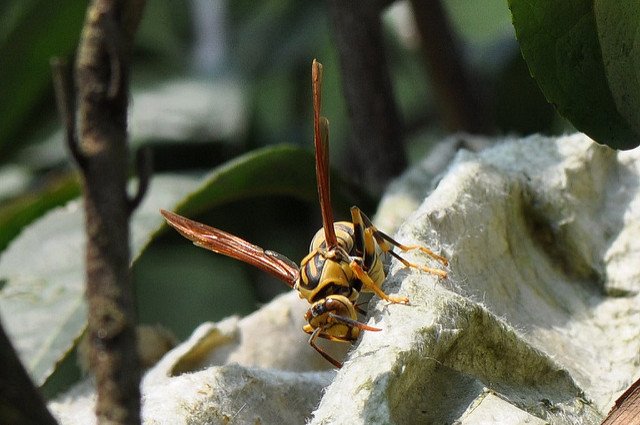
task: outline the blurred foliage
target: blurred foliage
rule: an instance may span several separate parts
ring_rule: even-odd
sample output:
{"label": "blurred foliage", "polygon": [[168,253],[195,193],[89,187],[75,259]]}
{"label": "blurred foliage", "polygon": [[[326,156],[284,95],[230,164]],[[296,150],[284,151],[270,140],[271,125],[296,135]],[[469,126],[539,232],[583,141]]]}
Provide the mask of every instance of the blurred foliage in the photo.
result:
{"label": "blurred foliage", "polygon": [[0,93],[2,97],[0,104],[0,157],[12,150],[19,149],[21,144],[21,138],[34,130],[33,121],[47,102],[51,106],[51,80],[49,68],[49,58],[55,55],[70,55],[77,44],[86,5],[81,2],[66,0],[55,2],[33,0],[19,1],[4,1],[0,7]]}
{"label": "blurred foliage", "polygon": [[10,241],[17,235],[24,226],[43,215],[47,211],[56,206],[64,203],[70,199],[77,197],[80,193],[80,187],[75,174],[66,174],[60,177],[48,177],[45,182],[43,187],[0,204],[0,222],[2,225],[0,232],[0,251],[5,249]]}
{"label": "blurred foliage", "polygon": [[[133,221],[133,247],[143,247],[158,236],[159,207],[172,208],[184,199],[183,212],[299,261],[320,222],[313,179],[310,63],[316,57],[324,63],[323,112],[331,121],[331,159],[335,174],[333,189],[336,218],[346,218],[350,204],[357,204],[371,216],[376,208],[365,188],[355,188],[338,177],[352,165],[346,153],[350,126],[342,93],[339,66],[323,2],[274,1],[157,0],[149,2],[137,37],[132,66],[132,92],[129,122],[132,151],[143,145],[153,149],[157,171],[180,174],[187,182],[216,167],[234,178],[218,180],[205,190],[188,184],[179,192],[174,192],[143,220]],[[0,172],[0,249],[4,260],[25,234],[36,239],[25,255],[24,269],[48,259],[38,250],[36,230],[42,233],[47,211],[76,197],[79,189],[57,120],[49,67],[51,56],[71,56],[78,39],[87,3],[64,0],[53,3],[40,0],[6,0],[0,4]],[[165,323],[183,338],[202,320],[217,320],[232,313],[245,314],[285,287],[251,268],[194,247],[171,232],[155,241],[133,267],[141,321]],[[564,131],[563,124],[533,83],[522,61],[504,0],[453,0],[445,2],[471,74],[487,100],[496,134]],[[387,54],[397,102],[409,135],[426,132],[435,136],[419,139],[425,150],[442,134],[418,42],[408,5],[399,1],[386,10],[384,19]],[[281,148],[233,159],[250,151],[283,142],[306,149]],[[161,176],[151,183],[164,188]],[[247,157],[257,161],[253,165],[247,168]],[[80,259],[79,252],[65,253]],[[41,371],[41,380],[50,371]]]}

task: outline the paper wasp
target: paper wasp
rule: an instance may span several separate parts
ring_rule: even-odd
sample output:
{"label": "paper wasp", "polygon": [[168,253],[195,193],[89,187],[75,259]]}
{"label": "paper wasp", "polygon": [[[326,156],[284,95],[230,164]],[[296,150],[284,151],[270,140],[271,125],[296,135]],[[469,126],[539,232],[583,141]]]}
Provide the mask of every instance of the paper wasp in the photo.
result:
{"label": "paper wasp", "polygon": [[300,297],[306,299],[311,305],[305,316],[307,323],[302,329],[310,335],[309,344],[327,360],[339,368],[343,365],[315,344],[318,337],[335,341],[350,342],[356,340],[361,331],[381,331],[358,320],[358,312],[362,312],[355,303],[361,291],[373,292],[382,299],[392,303],[408,303],[408,298],[387,295],[380,287],[385,278],[381,255],[387,252],[407,266],[445,277],[445,271],[410,263],[392,250],[394,246],[403,251],[419,250],[447,266],[448,260],[424,247],[416,245],[403,245],[377,229],[367,217],[356,207],[351,207],[351,222],[334,222],[330,199],[328,152],[328,120],[320,115],[321,99],[322,65],[314,59],[312,66],[312,83],[314,118],[314,139],[317,183],[323,226],[312,239],[309,253],[301,262],[300,267],[284,256],[275,252],[263,249],[229,233],[188,219],[168,211],[160,210],[168,223],[197,246],[243,261],[271,274],[299,292]]}

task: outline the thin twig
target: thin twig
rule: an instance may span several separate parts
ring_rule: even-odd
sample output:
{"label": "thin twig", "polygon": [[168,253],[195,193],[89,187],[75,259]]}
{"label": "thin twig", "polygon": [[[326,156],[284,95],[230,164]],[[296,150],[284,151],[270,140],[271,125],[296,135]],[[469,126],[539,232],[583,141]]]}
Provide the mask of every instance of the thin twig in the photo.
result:
{"label": "thin twig", "polygon": [[138,184],[136,192],[134,196],[128,198],[129,214],[131,214],[139,205],[143,199],[148,189],[153,169],[152,150],[147,147],[139,149],[136,153],[136,174],[138,178]]}
{"label": "thin twig", "polygon": [[61,122],[64,124],[67,146],[72,156],[79,167],[84,169],[85,163],[85,159],[80,150],[78,145],[75,112],[75,95],[74,84],[70,65],[66,59],[60,58],[53,58],[50,63],[51,67],[58,112]]}

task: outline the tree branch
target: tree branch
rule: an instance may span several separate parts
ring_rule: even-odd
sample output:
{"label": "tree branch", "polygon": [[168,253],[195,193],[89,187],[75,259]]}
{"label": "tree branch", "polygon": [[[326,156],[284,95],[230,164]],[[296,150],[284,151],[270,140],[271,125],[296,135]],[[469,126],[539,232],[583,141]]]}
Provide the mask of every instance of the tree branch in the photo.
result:
{"label": "tree branch", "polygon": [[422,49],[425,60],[432,82],[436,103],[440,108],[441,117],[447,130],[452,131],[486,132],[489,128],[484,107],[481,102],[480,93],[474,91],[472,82],[467,73],[463,63],[458,44],[440,0],[428,1],[411,0],[413,11],[420,36]]}
{"label": "tree branch", "polygon": [[140,1],[93,0],[88,9],[75,65],[75,79],[78,95],[78,124],[79,136],[78,155],[83,161],[81,168],[83,180],[87,237],[87,298],[89,306],[88,333],[90,344],[90,364],[96,378],[97,392],[96,412],[99,424],[140,424],[140,372],[136,355],[134,302],[129,276],[129,239],[128,226],[131,204],[126,191],[128,155],[127,148],[127,113],[129,64],[133,37],[144,3]]}
{"label": "tree branch", "polygon": [[334,40],[339,53],[343,90],[347,105],[353,132],[353,142],[352,157],[348,169],[355,174],[356,179],[365,182],[374,191],[381,190],[389,180],[400,173],[406,167],[406,160],[402,138],[402,127],[392,91],[392,87],[383,47],[380,16],[380,3],[376,1],[351,0],[353,1],[329,0],[328,5],[333,27]]}
{"label": "tree branch", "polygon": [[33,384],[18,357],[1,325],[0,326],[0,363],[2,367],[0,371],[0,423],[7,424],[42,425],[52,425],[57,423],[46,407],[44,399]]}

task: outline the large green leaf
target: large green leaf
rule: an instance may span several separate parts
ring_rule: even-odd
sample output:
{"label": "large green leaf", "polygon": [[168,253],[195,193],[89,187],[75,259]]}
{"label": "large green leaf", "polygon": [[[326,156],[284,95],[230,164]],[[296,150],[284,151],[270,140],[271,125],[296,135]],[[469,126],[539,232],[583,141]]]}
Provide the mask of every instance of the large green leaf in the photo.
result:
{"label": "large green leaf", "polygon": [[637,134],[640,134],[640,3],[636,0],[619,0],[614,2],[609,0],[595,0],[594,9],[607,80],[616,105],[618,110]]}
{"label": "large green leaf", "polygon": [[[594,0],[568,0],[564,1],[548,0],[509,0],[514,25],[521,49],[532,76],[536,79],[548,101],[554,104],[559,112],[577,128],[599,142],[616,148],[629,149],[640,144],[640,136],[619,108],[610,89],[611,81],[607,79],[594,11]],[[614,9],[622,4],[631,4],[627,1],[610,3]],[[607,37],[610,42],[617,37]],[[615,57],[606,52],[605,57]],[[618,48],[607,45],[607,49]],[[640,7],[635,3],[634,8]]]}
{"label": "large green leaf", "polygon": [[[86,308],[83,296],[84,286],[84,231],[83,214],[80,201],[76,200],[64,207],[53,210],[28,227],[12,242],[0,259],[0,277],[5,283],[0,295],[0,311],[3,323],[17,348],[26,367],[37,384],[42,385],[53,371],[57,362],[65,356],[85,327]],[[242,156],[219,167],[206,176],[158,175],[154,177],[147,197],[131,219],[131,241],[133,262],[137,259],[148,244],[161,230],[163,222],[158,210],[162,208],[176,210],[188,215],[241,198],[279,194],[314,200],[316,196],[313,154],[302,149],[286,146],[262,149]]]}

